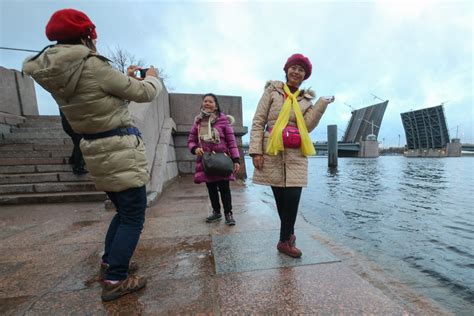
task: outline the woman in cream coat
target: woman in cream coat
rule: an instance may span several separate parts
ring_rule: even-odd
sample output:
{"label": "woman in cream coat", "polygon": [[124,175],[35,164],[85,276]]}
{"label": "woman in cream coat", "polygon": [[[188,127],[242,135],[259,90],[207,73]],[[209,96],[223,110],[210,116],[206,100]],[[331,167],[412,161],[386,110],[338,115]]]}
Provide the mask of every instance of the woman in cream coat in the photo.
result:
{"label": "woman in cream coat", "polygon": [[95,46],[96,35],[95,26],[83,12],[72,9],[65,9],[54,12],[46,27],[47,39],[58,42],[46,48],[36,56],[27,59],[23,65],[24,73],[31,75],[36,82],[51,93],[75,133],[82,135],[80,146],[88,169],[97,189],[105,191],[118,210],[111,222],[105,240],[105,247],[100,270],[104,283],[102,300],[108,301],[145,287],[146,279],[133,273],[138,269],[130,261],[138,242],[144,224],[146,204],[146,187],[149,177],[144,143],[128,109],[128,101],[143,102],[151,102],[162,89],[161,84],[153,67],[147,72],[145,80],[140,80],[134,76],[135,66],[129,67],[127,76],[112,68],[107,58],[97,54]]}
{"label": "woman in cream coat", "polygon": [[[294,54],[287,61],[284,67],[286,75],[286,83],[279,81],[270,81],[266,84],[264,93],[259,102],[252,124],[249,153],[252,157],[254,168],[253,183],[271,186],[275,199],[281,223],[280,232],[280,239],[276,248],[281,252],[295,258],[299,257],[303,254],[296,246],[296,237],[294,233],[294,229],[302,187],[307,186],[307,155],[314,154],[314,148],[310,142],[308,133],[317,126],[329,103],[333,102],[335,98],[319,98],[314,106],[311,100],[316,96],[312,90],[299,90],[300,84],[311,75],[312,65],[308,58],[300,54]],[[302,144],[300,148],[275,148],[269,145],[271,138],[271,132],[279,118],[283,120],[284,125],[297,127],[301,136]],[[280,118],[284,104],[288,101],[291,108],[289,117]],[[281,141],[282,133],[280,132],[274,135],[272,142]],[[291,100],[296,100],[292,104]]]}

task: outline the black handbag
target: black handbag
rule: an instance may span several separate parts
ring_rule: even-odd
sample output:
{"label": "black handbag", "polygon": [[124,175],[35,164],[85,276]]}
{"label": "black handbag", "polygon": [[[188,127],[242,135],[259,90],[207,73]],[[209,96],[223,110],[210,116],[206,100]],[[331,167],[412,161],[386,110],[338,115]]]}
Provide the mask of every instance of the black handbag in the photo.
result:
{"label": "black handbag", "polygon": [[226,177],[231,175],[233,171],[233,162],[231,158],[225,153],[208,152],[204,152],[202,160],[204,171],[207,175],[218,176]]}

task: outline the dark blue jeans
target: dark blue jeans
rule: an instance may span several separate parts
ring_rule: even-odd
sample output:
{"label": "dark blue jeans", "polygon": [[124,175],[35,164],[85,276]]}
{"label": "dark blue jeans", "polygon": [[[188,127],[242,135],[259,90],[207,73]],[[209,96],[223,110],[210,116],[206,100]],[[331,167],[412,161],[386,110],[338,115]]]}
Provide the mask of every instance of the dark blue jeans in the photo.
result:
{"label": "dark blue jeans", "polygon": [[147,200],[146,191],[146,186],[128,189],[120,192],[106,192],[108,196],[115,206],[117,212],[111,222],[105,238],[105,251],[102,260],[109,264],[106,277],[107,280],[123,280],[127,278],[130,260],[138,243],[145,219],[145,212]]}

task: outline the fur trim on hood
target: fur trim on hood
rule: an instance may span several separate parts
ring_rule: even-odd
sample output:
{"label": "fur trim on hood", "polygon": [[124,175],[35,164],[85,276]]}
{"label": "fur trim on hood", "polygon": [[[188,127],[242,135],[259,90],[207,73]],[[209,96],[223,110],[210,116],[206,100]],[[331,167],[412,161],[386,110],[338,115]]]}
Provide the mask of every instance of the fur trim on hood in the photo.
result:
{"label": "fur trim on hood", "polygon": [[235,118],[231,115],[226,115],[227,118],[230,124],[230,125],[234,125],[235,121]]}
{"label": "fur trim on hood", "polygon": [[[268,80],[265,85],[265,89],[267,89],[270,87],[284,94],[283,89],[284,83],[281,81],[276,81]],[[316,96],[316,95],[315,91],[310,88],[303,88],[305,89],[301,89],[300,96],[302,96],[306,98],[307,99],[313,100]]]}

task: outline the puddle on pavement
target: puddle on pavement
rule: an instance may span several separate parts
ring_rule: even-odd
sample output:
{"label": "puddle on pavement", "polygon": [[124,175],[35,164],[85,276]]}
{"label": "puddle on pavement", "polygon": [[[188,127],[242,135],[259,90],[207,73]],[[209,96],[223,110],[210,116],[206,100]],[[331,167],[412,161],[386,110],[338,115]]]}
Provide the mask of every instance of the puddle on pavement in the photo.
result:
{"label": "puddle on pavement", "polygon": [[173,240],[169,240],[164,243],[162,241],[158,242],[154,240],[148,240],[140,245],[136,254],[136,260],[144,265],[144,273],[152,273],[152,271],[160,271],[161,274],[174,278],[186,277],[195,274],[208,273],[215,270],[210,261],[211,246],[210,241],[207,237],[198,236],[189,238]]}

